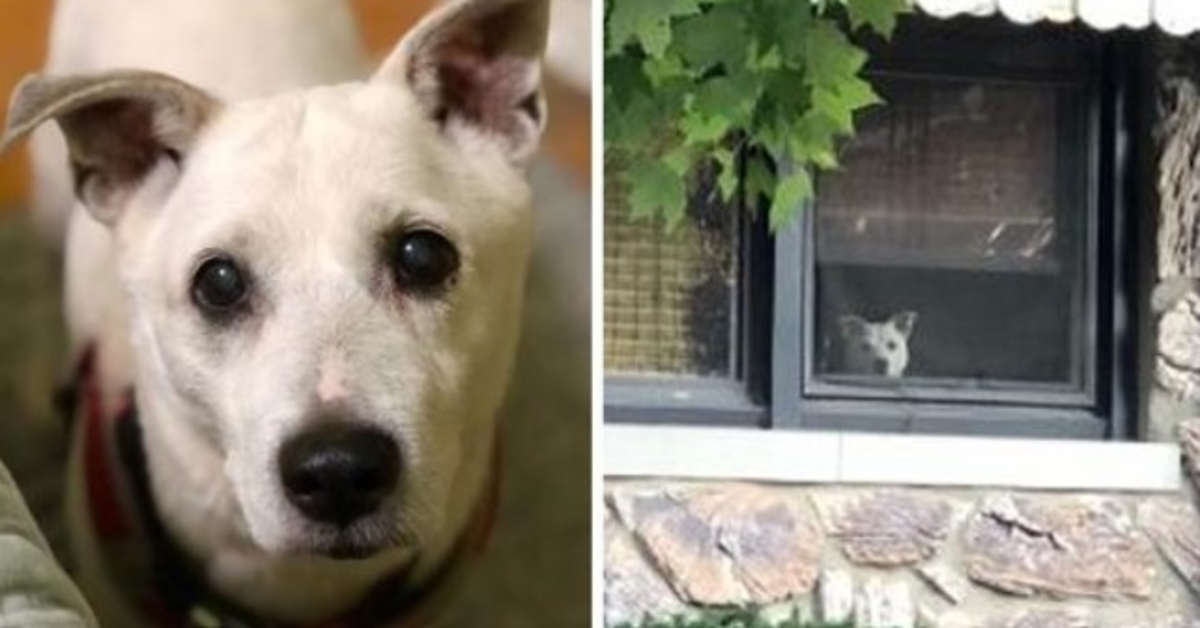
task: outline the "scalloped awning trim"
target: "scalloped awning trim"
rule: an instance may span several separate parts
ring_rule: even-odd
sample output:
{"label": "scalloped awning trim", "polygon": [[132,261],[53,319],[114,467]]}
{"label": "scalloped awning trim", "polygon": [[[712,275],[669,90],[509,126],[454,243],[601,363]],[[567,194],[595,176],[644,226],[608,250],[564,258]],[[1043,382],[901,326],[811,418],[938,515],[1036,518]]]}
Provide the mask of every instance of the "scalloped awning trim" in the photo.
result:
{"label": "scalloped awning trim", "polygon": [[1120,27],[1142,29],[1154,24],[1170,35],[1181,36],[1200,30],[1200,0],[909,0],[920,10],[935,17],[944,18],[959,15],[988,16],[999,12],[1013,22],[1027,24],[1042,21],[1062,23],[1078,19],[1099,30],[1109,30]]}

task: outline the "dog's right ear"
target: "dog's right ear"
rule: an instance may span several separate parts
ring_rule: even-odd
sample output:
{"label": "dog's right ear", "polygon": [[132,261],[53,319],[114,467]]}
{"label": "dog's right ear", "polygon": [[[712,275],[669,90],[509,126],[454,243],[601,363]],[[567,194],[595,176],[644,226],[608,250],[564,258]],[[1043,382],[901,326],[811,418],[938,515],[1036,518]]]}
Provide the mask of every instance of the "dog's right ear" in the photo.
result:
{"label": "dog's right ear", "polygon": [[864,319],[856,315],[845,315],[839,318],[839,324],[841,331],[843,337],[848,339],[855,338],[860,338],[866,335],[868,322]]}
{"label": "dog's right ear", "polygon": [[56,120],[65,136],[77,196],[99,221],[112,225],[129,196],[161,159],[169,159],[179,164],[192,146],[200,131],[220,107],[219,102],[198,88],[168,76],[146,71],[116,71],[86,76],[27,76],[18,86],[10,103],[8,120],[0,144],[0,153],[47,120]]}

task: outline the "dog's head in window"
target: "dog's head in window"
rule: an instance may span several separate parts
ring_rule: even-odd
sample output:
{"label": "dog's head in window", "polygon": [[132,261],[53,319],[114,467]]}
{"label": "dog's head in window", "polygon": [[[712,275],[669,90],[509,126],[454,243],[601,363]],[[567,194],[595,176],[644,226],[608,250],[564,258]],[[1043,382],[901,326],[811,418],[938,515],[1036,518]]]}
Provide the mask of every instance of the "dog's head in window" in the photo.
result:
{"label": "dog's head in window", "polygon": [[881,322],[872,322],[858,315],[844,315],[839,320],[841,339],[841,368],[847,373],[895,378],[903,376],[908,368],[910,359],[909,342],[917,317],[914,311],[902,311]]}

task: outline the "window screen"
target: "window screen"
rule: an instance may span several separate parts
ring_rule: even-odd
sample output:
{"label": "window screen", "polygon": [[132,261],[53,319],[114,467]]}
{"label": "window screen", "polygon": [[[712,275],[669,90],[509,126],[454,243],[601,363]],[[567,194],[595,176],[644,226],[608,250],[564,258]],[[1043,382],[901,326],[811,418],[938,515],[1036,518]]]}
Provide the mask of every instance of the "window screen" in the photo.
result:
{"label": "window screen", "polygon": [[668,231],[661,220],[632,219],[618,172],[620,166],[609,159],[605,181],[604,286],[605,364],[607,374],[696,376],[726,378],[735,377],[735,305],[738,293],[738,215],[717,198],[709,169],[702,171],[680,226]]}
{"label": "window screen", "polygon": [[888,106],[876,107],[859,117],[857,134],[841,153],[843,169],[820,180],[816,212],[816,372],[835,379],[922,380],[926,384],[979,388],[1024,387],[1079,388],[1086,359],[1084,354],[1086,151],[1081,150],[1086,114],[1081,93],[1073,86],[995,80],[889,75],[875,79]]}

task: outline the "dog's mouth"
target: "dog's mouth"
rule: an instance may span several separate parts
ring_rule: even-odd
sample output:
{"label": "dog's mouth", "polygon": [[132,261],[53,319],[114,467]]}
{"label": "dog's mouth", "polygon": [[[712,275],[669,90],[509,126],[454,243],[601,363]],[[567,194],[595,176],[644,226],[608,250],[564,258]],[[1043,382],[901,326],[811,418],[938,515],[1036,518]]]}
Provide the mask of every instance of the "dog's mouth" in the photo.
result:
{"label": "dog's mouth", "polygon": [[331,539],[324,539],[318,542],[304,545],[298,548],[298,553],[311,555],[338,560],[361,560],[371,558],[383,552],[399,548],[403,545],[396,543],[385,543],[365,541],[360,539],[340,535]]}
{"label": "dog's mouth", "polygon": [[325,551],[320,553],[330,558],[338,560],[359,560],[371,558],[380,552],[384,548],[377,546],[371,546],[365,545],[351,541],[337,541]]}
{"label": "dog's mouth", "polygon": [[358,560],[370,558],[383,552],[400,549],[414,549],[418,546],[417,540],[413,534],[405,532],[398,527],[374,517],[359,521],[347,527],[338,527],[319,524],[312,527],[292,549],[296,553],[320,556],[340,560]]}

